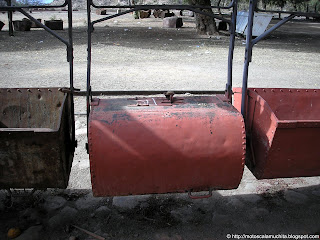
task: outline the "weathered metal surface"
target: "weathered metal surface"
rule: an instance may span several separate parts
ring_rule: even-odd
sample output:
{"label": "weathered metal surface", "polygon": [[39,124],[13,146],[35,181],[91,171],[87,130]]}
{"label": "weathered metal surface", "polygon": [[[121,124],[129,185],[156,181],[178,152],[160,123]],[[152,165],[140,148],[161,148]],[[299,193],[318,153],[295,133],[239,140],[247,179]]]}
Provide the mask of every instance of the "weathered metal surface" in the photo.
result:
{"label": "weathered metal surface", "polygon": [[33,23],[29,20],[27,19],[25,20],[19,20],[13,21],[14,30],[17,31],[30,31],[32,24]]}
{"label": "weathered metal surface", "polygon": [[[249,135],[248,140],[250,143],[252,157],[249,160],[248,165],[258,179],[267,178],[297,177],[304,176],[315,176],[320,175],[320,150],[319,146],[320,140],[320,90],[312,89],[273,89],[267,88],[263,89],[259,88],[254,89],[250,88],[248,91],[246,123],[247,134]],[[241,99],[241,89],[235,89],[235,105],[239,110]]]}
{"label": "weathered metal surface", "polygon": [[46,20],[44,21],[45,25],[46,26],[52,30],[63,30],[63,21],[61,20]]}
{"label": "weathered metal surface", "polygon": [[231,189],[237,187],[242,177],[246,144],[244,123],[241,115],[231,104],[224,102],[217,96],[194,97],[174,98],[172,103],[166,97],[125,99],[93,99],[91,109],[89,121],[89,151],[93,192],[95,196],[108,196],[157,193],[196,191],[214,189]]}
{"label": "weathered metal surface", "polygon": [[56,88],[44,89],[45,88],[35,89],[31,88],[29,89],[0,89],[0,177],[0,188],[65,188],[67,187],[74,149],[74,144],[72,141],[72,123],[73,119],[71,115],[71,98],[69,94],[63,93]]}

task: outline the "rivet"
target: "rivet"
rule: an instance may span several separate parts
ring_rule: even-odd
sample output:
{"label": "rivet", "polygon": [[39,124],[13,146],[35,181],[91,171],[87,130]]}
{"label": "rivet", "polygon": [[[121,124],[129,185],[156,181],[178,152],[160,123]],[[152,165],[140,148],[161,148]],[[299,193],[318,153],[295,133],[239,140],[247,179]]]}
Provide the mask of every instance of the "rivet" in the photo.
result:
{"label": "rivet", "polygon": [[300,92],[300,90],[297,90],[297,92]]}
{"label": "rivet", "polygon": [[241,149],[246,150],[246,148],[244,147]]}
{"label": "rivet", "polygon": [[242,145],[246,145],[246,142],[242,142]]}
{"label": "rivet", "polygon": [[21,92],[21,90],[19,89],[16,90],[19,92]]}
{"label": "rivet", "polygon": [[29,92],[31,92],[31,90],[29,89],[26,90]]}
{"label": "rivet", "polygon": [[244,137],[243,135],[242,139],[246,139],[245,135]]}
{"label": "rivet", "polygon": [[317,92],[317,90],[314,90],[314,92]]}
{"label": "rivet", "polygon": [[52,90],[50,89],[47,90],[50,92],[52,92]]}
{"label": "rivet", "polygon": [[245,131],[242,131],[242,134],[245,134]]}
{"label": "rivet", "polygon": [[258,92],[256,91],[258,90],[254,89],[255,92]]}
{"label": "rivet", "polygon": [[308,92],[308,90],[305,91]]}
{"label": "rivet", "polygon": [[243,155],[244,156],[247,154],[244,152]]}
{"label": "rivet", "polygon": [[242,157],[242,160],[245,160],[245,157]]}
{"label": "rivet", "polygon": [[40,91],[42,90],[38,89],[39,92],[42,92]]}
{"label": "rivet", "polygon": [[270,90],[273,92],[275,92],[275,90],[273,89]]}
{"label": "rivet", "polygon": [[290,90],[289,88],[289,92],[292,92],[291,88]]}
{"label": "rivet", "polygon": [[10,89],[6,89],[8,90],[6,91],[10,93],[12,91]]}
{"label": "rivet", "polygon": [[266,92],[265,88],[264,90],[263,88],[263,92]]}
{"label": "rivet", "polygon": [[244,120],[241,120],[241,122],[244,122]]}
{"label": "rivet", "polygon": [[281,90],[280,88],[280,92],[283,92],[282,88]]}

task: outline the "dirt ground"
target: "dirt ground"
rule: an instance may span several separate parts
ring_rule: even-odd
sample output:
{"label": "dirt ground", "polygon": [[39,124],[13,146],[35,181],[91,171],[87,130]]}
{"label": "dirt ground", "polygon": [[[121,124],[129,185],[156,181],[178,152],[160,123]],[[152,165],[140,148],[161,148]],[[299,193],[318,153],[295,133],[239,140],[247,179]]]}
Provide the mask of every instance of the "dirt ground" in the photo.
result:
{"label": "dirt ground", "polygon": [[[258,181],[246,167],[239,189],[226,191],[216,191],[210,199],[192,200],[185,194],[174,194],[100,198],[93,198],[91,191],[89,160],[85,150],[86,136],[86,117],[79,114],[76,118],[76,135],[78,142],[69,183],[68,190],[48,190],[44,192],[38,191],[31,197],[14,197],[13,202],[9,202],[4,191],[0,192],[0,239],[6,239],[7,230],[12,227],[19,227],[23,232],[19,239],[68,239],[73,236],[79,239],[94,239],[69,225],[74,224],[108,239],[161,239],[165,240],[196,239],[226,239],[227,234],[320,234],[320,177],[265,180]],[[184,26],[180,29],[162,29],[162,21],[154,18],[134,20],[132,15],[127,15],[97,25],[93,35],[92,76],[92,90],[223,90],[226,82],[227,70],[228,36],[224,31],[218,36],[196,36],[192,18],[184,17]],[[255,47],[249,73],[249,86],[273,87],[320,88],[319,74],[320,64],[320,22],[296,20],[285,25]],[[8,37],[7,24],[0,33],[0,77],[1,88],[16,87],[54,87],[69,86],[69,77],[65,46],[42,30],[33,29],[29,32],[15,32],[15,37]],[[86,15],[84,11],[76,11],[74,15],[74,77],[75,87],[86,90]],[[234,60],[234,86],[241,86],[244,54],[244,39],[237,36]],[[66,12],[34,12],[33,16],[44,20],[55,19],[66,19]],[[75,97],[75,113],[85,113],[86,104],[84,97]],[[65,20],[65,29],[57,32],[66,38],[67,28]],[[6,14],[0,14],[0,21],[7,23]],[[21,15],[16,13],[14,19],[22,19]],[[93,19],[100,18],[93,13]]]}

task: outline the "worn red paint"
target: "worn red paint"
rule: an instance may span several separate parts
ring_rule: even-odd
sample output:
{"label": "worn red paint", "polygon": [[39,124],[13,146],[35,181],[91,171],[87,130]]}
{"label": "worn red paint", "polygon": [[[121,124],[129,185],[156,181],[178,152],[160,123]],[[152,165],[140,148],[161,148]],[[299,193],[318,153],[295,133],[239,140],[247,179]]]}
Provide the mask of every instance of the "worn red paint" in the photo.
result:
{"label": "worn red paint", "polygon": [[172,104],[162,103],[165,98],[125,99],[93,99],[89,121],[89,149],[93,194],[97,196],[107,196],[175,192],[182,192],[190,190],[196,191],[212,189],[231,189],[237,187],[242,177],[245,152],[245,131],[242,116],[231,104],[224,102],[216,96],[208,97],[187,97]]}
{"label": "worn red paint", "polygon": [[[315,176],[320,174],[320,150],[319,146],[320,140],[320,94],[319,90],[311,89],[306,89],[254,88],[249,88],[248,92],[246,125],[247,133],[250,137],[251,141],[251,157],[248,165],[258,179],[267,178],[295,177],[306,176]],[[241,89],[234,89],[235,95],[235,105],[239,110],[241,99]]]}

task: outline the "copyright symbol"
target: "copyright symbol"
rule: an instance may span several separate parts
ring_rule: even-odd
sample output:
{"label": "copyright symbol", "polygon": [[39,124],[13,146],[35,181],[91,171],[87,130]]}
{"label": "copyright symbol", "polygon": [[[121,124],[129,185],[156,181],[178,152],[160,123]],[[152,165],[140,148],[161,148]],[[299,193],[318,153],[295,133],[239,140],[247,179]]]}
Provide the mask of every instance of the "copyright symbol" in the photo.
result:
{"label": "copyright symbol", "polygon": [[232,235],[228,234],[225,236],[229,239],[232,237],[230,236]]}

